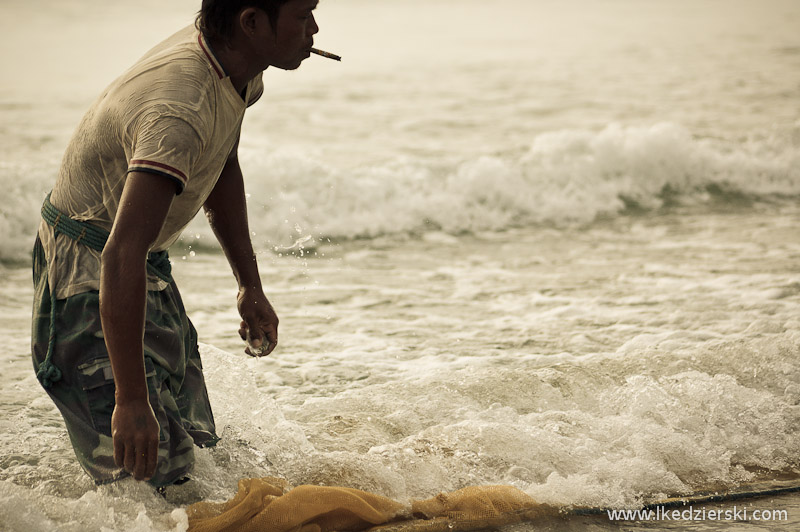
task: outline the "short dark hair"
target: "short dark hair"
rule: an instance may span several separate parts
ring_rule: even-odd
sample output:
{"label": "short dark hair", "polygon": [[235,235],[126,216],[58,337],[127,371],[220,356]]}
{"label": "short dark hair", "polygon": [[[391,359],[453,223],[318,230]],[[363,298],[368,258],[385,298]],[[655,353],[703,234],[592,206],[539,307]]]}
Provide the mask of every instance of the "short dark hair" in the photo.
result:
{"label": "short dark hair", "polygon": [[234,18],[243,8],[256,7],[265,11],[273,28],[276,26],[280,7],[290,0],[202,0],[201,7],[196,19],[196,27],[206,38],[228,42],[233,36]]}

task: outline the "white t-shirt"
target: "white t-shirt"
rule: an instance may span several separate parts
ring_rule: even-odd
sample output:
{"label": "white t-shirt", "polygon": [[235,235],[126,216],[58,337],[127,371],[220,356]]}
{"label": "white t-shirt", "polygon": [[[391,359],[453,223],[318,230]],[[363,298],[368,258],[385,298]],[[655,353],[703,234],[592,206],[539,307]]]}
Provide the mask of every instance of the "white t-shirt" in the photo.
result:
{"label": "white t-shirt", "polygon": [[[163,251],[175,242],[184,228],[198,212],[213,189],[230,154],[238,139],[245,110],[262,95],[263,85],[260,74],[247,85],[243,95],[238,94],[204,37],[192,26],[180,31],[155,47],[108,87],[88,110],[69,143],[51,197],[54,206],[74,219],[88,222],[110,231],[115,218],[127,173],[131,171],[152,172],[175,181],[177,195],[151,251]],[[42,220],[39,233],[49,265],[49,282],[59,299],[90,290],[99,290],[100,253],[61,235],[55,237],[51,227]],[[148,289],[163,289],[167,284],[149,275]]]}

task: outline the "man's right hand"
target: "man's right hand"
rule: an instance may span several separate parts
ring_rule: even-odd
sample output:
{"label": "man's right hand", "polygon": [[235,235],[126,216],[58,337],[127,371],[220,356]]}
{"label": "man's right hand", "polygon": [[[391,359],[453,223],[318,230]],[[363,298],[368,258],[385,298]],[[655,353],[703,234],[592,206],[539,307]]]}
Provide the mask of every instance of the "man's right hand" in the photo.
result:
{"label": "man's right hand", "polygon": [[130,473],[137,480],[150,480],[155,473],[158,458],[159,426],[148,399],[146,398],[123,403],[117,402],[112,415],[111,424],[115,463]]}

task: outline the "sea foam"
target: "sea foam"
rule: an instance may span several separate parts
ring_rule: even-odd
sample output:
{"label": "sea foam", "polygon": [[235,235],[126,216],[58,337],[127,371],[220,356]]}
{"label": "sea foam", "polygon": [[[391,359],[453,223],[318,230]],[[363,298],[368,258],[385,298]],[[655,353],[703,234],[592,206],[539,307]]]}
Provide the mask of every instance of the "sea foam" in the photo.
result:
{"label": "sea foam", "polygon": [[[436,231],[456,234],[541,224],[589,223],[601,217],[611,217],[626,213],[658,210],[679,205],[713,204],[734,208],[787,197],[795,200],[800,191],[800,150],[790,146],[776,151],[775,144],[765,141],[732,146],[694,138],[687,129],[667,122],[645,127],[610,125],[600,131],[577,130],[548,132],[537,136],[523,154],[479,155],[447,167],[407,157],[346,171],[298,155],[242,153],[243,165],[249,169],[250,215],[256,242],[264,246],[283,245],[307,234],[317,238],[369,238],[381,235],[408,235]],[[191,230],[207,235],[196,222]]]}
{"label": "sea foam", "polygon": [[[538,224],[586,224],[602,218],[695,205],[736,209],[762,202],[795,201],[800,193],[800,149],[790,140],[761,139],[735,144],[696,138],[686,129],[671,122],[639,127],[612,124],[599,131],[581,130],[552,131],[538,135],[522,153],[481,154],[448,165],[408,156],[348,169],[334,166],[304,153],[278,150],[265,152],[242,147],[240,157],[245,172],[251,230],[257,250],[281,249],[307,239],[348,239],[384,236],[403,238],[430,232],[442,232],[454,235],[483,231],[496,231]],[[54,170],[52,161],[35,166],[4,163],[0,185],[16,200],[0,210],[0,260],[19,260],[26,257],[36,228],[41,200],[52,185]],[[216,246],[203,216],[196,217],[183,236],[184,245]]]}

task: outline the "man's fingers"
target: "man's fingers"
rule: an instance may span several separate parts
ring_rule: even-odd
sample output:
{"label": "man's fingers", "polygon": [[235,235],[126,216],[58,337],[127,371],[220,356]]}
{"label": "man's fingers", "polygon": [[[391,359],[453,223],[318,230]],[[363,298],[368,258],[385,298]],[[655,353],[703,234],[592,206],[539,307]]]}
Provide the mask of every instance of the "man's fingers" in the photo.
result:
{"label": "man's fingers", "polygon": [[135,467],[132,473],[136,480],[149,480],[153,476],[157,461],[158,441],[151,438],[147,439],[143,438],[137,442],[135,455],[136,459]]}
{"label": "man's fingers", "polygon": [[266,353],[265,351],[264,356],[269,355],[276,347],[278,342],[278,338],[277,329],[274,327],[269,327],[266,331],[266,339],[268,343]]}
{"label": "man's fingers", "polygon": [[246,353],[252,356],[259,357],[267,356],[277,347],[277,331],[273,328],[265,332],[263,340],[260,338],[255,341],[248,341],[248,346],[246,349]]}
{"label": "man's fingers", "polygon": [[148,451],[146,467],[144,476],[145,480],[150,480],[154,475],[156,470],[158,457],[158,447],[159,443],[157,439],[151,441]]}
{"label": "man's fingers", "polygon": [[135,446],[135,464],[132,473],[136,480],[142,480],[145,478],[145,474],[148,458],[148,446],[145,439],[137,439],[137,443]]}
{"label": "man's fingers", "polygon": [[130,443],[126,443],[128,444],[124,444],[125,449],[124,456],[124,461],[123,466],[126,471],[133,474],[136,460],[135,452],[136,452],[135,446]]}
{"label": "man's fingers", "polygon": [[246,323],[246,340],[249,345],[253,347],[259,348],[264,343],[264,339],[263,334],[259,325],[256,321],[251,321]]}
{"label": "man's fingers", "polygon": [[137,480],[151,479],[157,466],[159,433],[159,427],[158,422],[148,401],[143,400],[126,403],[117,403],[112,414],[112,432],[115,463],[129,473]]}
{"label": "man's fingers", "polygon": [[116,465],[121,468],[124,467],[125,450],[125,446],[121,439],[115,436],[112,439],[113,443],[114,455],[114,460]]}
{"label": "man's fingers", "polygon": [[245,339],[247,346],[245,352],[251,356],[260,357],[268,354],[268,347],[265,336],[258,322],[254,320],[255,321],[243,321],[243,327],[245,330]]}
{"label": "man's fingers", "polygon": [[248,355],[258,357],[269,355],[274,350],[277,345],[278,340],[277,323],[277,318],[271,319],[263,316],[259,317],[252,317],[244,314],[243,319],[240,323],[239,333],[242,338],[247,344],[245,351]]}

